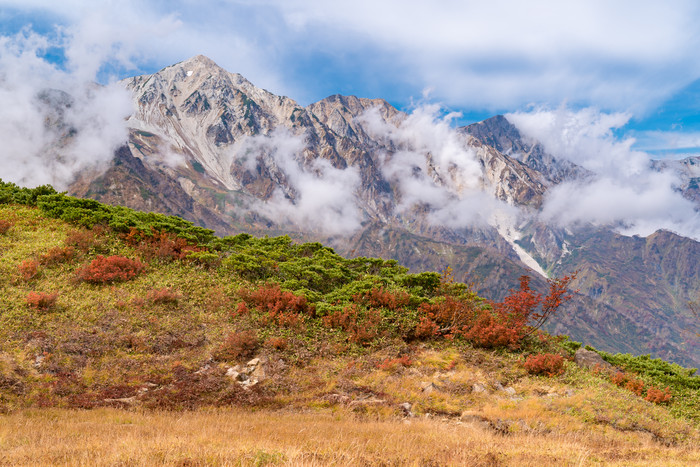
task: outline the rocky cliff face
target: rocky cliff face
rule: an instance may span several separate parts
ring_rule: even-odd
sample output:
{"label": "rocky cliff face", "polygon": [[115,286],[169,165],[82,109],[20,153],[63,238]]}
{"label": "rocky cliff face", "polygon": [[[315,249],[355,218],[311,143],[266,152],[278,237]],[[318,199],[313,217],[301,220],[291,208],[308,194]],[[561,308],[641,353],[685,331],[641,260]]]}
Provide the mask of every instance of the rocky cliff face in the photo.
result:
{"label": "rocky cliff face", "polygon": [[[415,270],[440,270],[450,265],[459,279],[474,281],[481,293],[496,300],[515,287],[520,274],[535,276],[535,285],[545,288],[544,274],[559,275],[581,270],[577,286],[582,290],[570,310],[552,323],[553,329],[607,350],[657,354],[688,365],[700,365],[699,349],[685,335],[694,324],[684,317],[683,304],[700,291],[683,280],[699,284],[697,242],[661,232],[645,240],[620,236],[605,228],[588,228],[573,232],[543,224],[534,217],[548,189],[564,180],[589,176],[584,169],[546,153],[540,143],[526,140],[505,117],[496,117],[455,131],[425,115],[407,115],[381,100],[334,95],[304,108],[290,98],[277,96],[256,87],[240,75],[227,72],[200,55],[154,74],[127,79],[122,83],[132,94],[136,111],[128,121],[131,131],[128,146],[119,150],[109,171],[96,177],[87,173],[71,187],[76,194],[134,208],[176,214],[227,235],[243,231],[274,234],[287,233],[298,239],[324,241],[347,256],[374,255],[397,259]],[[686,191],[692,196],[693,176],[689,176]]]}
{"label": "rocky cliff face", "polygon": [[695,202],[700,210],[700,156],[692,156],[681,160],[672,160],[654,161],[653,166],[659,170],[670,169],[676,172],[679,176],[681,182],[678,188],[683,194],[688,199]]}

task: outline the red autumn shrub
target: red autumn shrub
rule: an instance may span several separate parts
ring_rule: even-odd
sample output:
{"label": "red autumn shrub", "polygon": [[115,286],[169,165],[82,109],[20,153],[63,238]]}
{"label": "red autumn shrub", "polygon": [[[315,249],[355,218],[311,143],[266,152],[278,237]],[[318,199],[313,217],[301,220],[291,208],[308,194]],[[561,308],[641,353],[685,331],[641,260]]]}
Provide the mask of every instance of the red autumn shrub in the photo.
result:
{"label": "red autumn shrub", "polygon": [[469,329],[463,333],[464,336],[478,346],[486,348],[507,347],[513,349],[519,348],[523,333],[523,327],[508,321],[504,323],[499,316],[492,314],[489,310],[484,310]]}
{"label": "red autumn shrub", "polygon": [[235,310],[231,313],[233,317],[241,316],[246,315],[249,313],[249,309],[246,303],[244,302],[239,302]]}
{"label": "red autumn shrub", "polygon": [[670,388],[668,387],[664,390],[662,390],[653,386],[646,388],[643,381],[627,373],[620,371],[618,371],[610,377],[611,381],[618,386],[626,389],[641,397],[646,392],[645,400],[656,403],[667,403],[671,398]]}
{"label": "red autumn shrub", "polygon": [[0,220],[0,235],[2,235],[6,234],[13,225],[14,225],[13,222],[6,220],[2,219],[4,220]]}
{"label": "red autumn shrub", "polygon": [[611,377],[611,381],[616,385],[621,387],[625,385],[628,380],[628,376],[623,372],[622,371],[618,371],[613,375]]}
{"label": "red autumn shrub", "polygon": [[113,256],[105,257],[99,254],[91,263],[84,266],[76,271],[76,275],[79,280],[92,283],[99,284],[130,280],[140,274],[146,267],[139,261],[120,256]]}
{"label": "red autumn shrub", "polygon": [[263,324],[275,323],[281,326],[290,327],[297,327],[301,325],[307,316],[315,317],[315,307],[308,303],[307,299],[303,296],[299,296],[289,291],[282,291],[276,283],[271,285],[265,285],[255,289],[242,288],[239,293],[242,299],[249,305],[258,309],[262,314],[262,319]]}
{"label": "red autumn shrub", "polygon": [[390,310],[395,311],[407,305],[410,301],[410,295],[404,291],[399,291],[393,292],[381,287],[362,294],[358,294],[352,297],[354,302],[361,304],[367,305],[374,308],[386,308]]}
{"label": "red autumn shrub", "polygon": [[641,380],[637,379],[629,379],[625,385],[625,389],[629,390],[638,396],[642,396],[645,388],[644,384]]}
{"label": "red autumn shrub", "polygon": [[238,332],[233,332],[228,335],[214,353],[214,357],[218,360],[223,360],[234,361],[243,358],[247,358],[252,356],[259,346],[259,342],[256,333],[250,330]]}
{"label": "red autumn shrub", "polygon": [[69,233],[64,240],[64,244],[69,247],[72,247],[76,250],[82,253],[87,253],[92,250],[96,252],[103,252],[107,251],[107,244],[104,227],[96,226],[91,229],[83,229],[75,230]]}
{"label": "red autumn shrub", "polygon": [[348,339],[352,342],[363,345],[368,344],[381,335],[380,328],[382,320],[379,310],[371,309],[364,313],[364,314],[349,331],[350,335]]}
{"label": "red autumn shrub", "polygon": [[645,400],[658,404],[668,403],[672,397],[669,386],[662,390],[651,385],[647,390],[647,394]]}
{"label": "red autumn shrub", "polygon": [[362,313],[357,305],[346,306],[343,310],[336,310],[328,315],[324,316],[322,320],[325,326],[331,328],[341,329],[349,334],[348,341],[359,344],[367,344],[376,338],[380,335],[381,315],[379,311],[375,309],[370,309]]}
{"label": "red autumn shrub", "polygon": [[398,368],[403,367],[409,367],[413,362],[407,354],[397,358],[391,359],[385,359],[382,363],[378,364],[377,368],[386,371],[392,371]]}
{"label": "red autumn shrub", "polygon": [[152,227],[150,234],[144,232],[133,228],[123,238],[129,244],[135,247],[142,257],[148,260],[153,259],[164,261],[184,260],[191,253],[204,251],[203,248],[191,244],[185,239],[164,231],[159,231]]}
{"label": "red autumn shrub", "polygon": [[148,295],[148,299],[155,304],[171,304],[175,305],[182,297],[178,292],[170,288],[163,288],[150,291]]}
{"label": "red autumn shrub", "polygon": [[282,350],[286,349],[288,345],[288,341],[286,338],[282,337],[272,337],[267,340],[266,345],[277,350]]}
{"label": "red autumn shrub", "polygon": [[339,329],[346,331],[357,325],[358,313],[358,309],[356,305],[347,306],[341,310],[335,310],[322,318],[322,321],[325,327]]}
{"label": "red autumn shrub", "polygon": [[18,267],[18,272],[21,278],[26,281],[30,280],[37,276],[39,263],[34,260],[24,260]]}
{"label": "red autumn shrub", "polygon": [[74,247],[70,246],[64,247],[56,247],[51,249],[40,257],[41,264],[46,265],[50,265],[62,263],[67,263],[73,260],[76,255],[76,251]]}
{"label": "red autumn shrub", "polygon": [[58,293],[52,293],[36,292],[32,291],[27,295],[26,300],[27,305],[36,310],[41,311],[46,311],[50,309],[55,305],[58,295]]}
{"label": "red autumn shrub", "polygon": [[477,308],[475,303],[468,298],[460,299],[450,296],[445,296],[443,300],[433,304],[427,303],[423,303],[419,308],[419,313],[435,323],[437,327],[436,333],[441,332],[449,337],[464,337],[472,325],[475,318],[481,312]]}
{"label": "red autumn shrub", "polygon": [[414,336],[418,339],[422,340],[431,338],[437,336],[439,329],[438,325],[434,321],[429,318],[424,316],[425,317],[421,317],[414,331]]}
{"label": "red autumn shrub", "polygon": [[536,375],[553,376],[562,374],[564,371],[564,359],[562,356],[554,354],[538,354],[528,356],[524,364],[525,369],[531,374]]}
{"label": "red autumn shrub", "polygon": [[492,311],[482,310],[470,329],[466,334],[467,338],[472,340],[475,344],[485,347],[508,347],[512,349],[517,349],[525,337],[536,332],[556,311],[561,305],[571,299],[572,295],[567,293],[567,286],[575,278],[575,274],[561,278],[548,280],[550,288],[548,295],[544,297],[529,287],[530,277],[521,275],[519,291],[512,290],[501,302],[492,303]]}

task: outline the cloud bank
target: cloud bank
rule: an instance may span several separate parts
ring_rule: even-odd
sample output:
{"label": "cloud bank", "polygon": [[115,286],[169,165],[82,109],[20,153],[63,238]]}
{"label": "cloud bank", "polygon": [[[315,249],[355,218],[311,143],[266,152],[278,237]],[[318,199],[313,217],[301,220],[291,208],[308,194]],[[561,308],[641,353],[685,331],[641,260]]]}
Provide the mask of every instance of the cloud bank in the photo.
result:
{"label": "cloud bank", "polygon": [[334,168],[326,159],[314,158],[304,164],[304,153],[307,147],[305,135],[295,135],[282,126],[267,135],[250,136],[237,143],[234,149],[237,157],[247,169],[254,173],[257,165],[264,165],[274,176],[284,180],[286,189],[277,188],[269,200],[253,202],[249,209],[272,219],[278,224],[291,224],[303,229],[334,235],[346,235],[352,233],[359,228],[362,220],[362,213],[357,204],[356,194],[360,186],[360,175],[357,168],[349,167],[342,169]]}
{"label": "cloud bank", "polygon": [[[99,167],[111,160],[115,148],[126,141],[128,134],[124,119],[131,113],[131,99],[125,91],[114,86],[99,86],[88,78],[95,76],[96,69],[69,59],[67,69],[61,69],[41,57],[45,50],[58,45],[26,30],[12,37],[0,37],[0,139],[3,143],[0,178],[26,186],[49,184],[64,190],[80,170]],[[82,55],[71,47],[70,39],[62,39],[61,43],[76,61]]]}
{"label": "cloud bank", "polygon": [[[678,0],[671,3],[596,0],[563,2],[553,0],[476,2],[447,0],[434,5],[417,0],[355,1],[288,0],[226,1],[209,8],[191,0],[110,2],[29,0],[0,0],[3,12],[0,41],[0,135],[4,142],[1,178],[27,185],[51,183],[64,188],[76,171],[105,163],[125,136],[123,118],[131,112],[126,95],[112,86],[99,87],[92,84],[158,69],[197,54],[206,54],[228,70],[239,72],[258,85],[307,103],[337,92],[382,97],[401,103],[430,86],[434,97],[452,108],[517,110],[531,103],[555,106],[566,100],[578,111],[540,111],[508,115],[525,133],[542,140],[550,152],[578,163],[597,174],[592,180],[552,188],[543,216],[561,223],[591,222],[617,225],[621,231],[644,234],[659,226],[698,238],[697,211],[674,190],[675,176],[650,170],[646,154],[632,149],[631,139],[616,139],[614,132],[700,78],[700,62],[696,58],[700,40],[696,25],[700,7],[693,0]],[[426,109],[412,113],[398,128],[374,128],[389,132],[399,143],[399,151],[385,158],[384,175],[397,183],[401,196],[400,211],[422,204],[434,207],[433,221],[457,227],[488,220],[488,212],[505,208],[479,187],[473,156],[455,143],[449,119],[442,121]],[[303,147],[292,150],[283,148],[269,152],[297,185],[310,187],[292,204],[284,194],[276,194],[278,214],[328,225],[342,213],[354,226],[360,220],[355,208],[344,207],[340,197],[325,196],[332,208],[323,211],[313,199],[333,192],[325,182],[335,179],[343,196],[353,193],[358,178],[321,163],[315,167],[297,165]],[[656,149],[698,147],[696,132],[645,132],[645,147]],[[13,31],[12,17],[25,18],[37,12],[35,30]],[[314,212],[325,212],[329,218],[317,220]]]}
{"label": "cloud bank", "polygon": [[677,0],[667,3],[633,0],[611,2],[603,0],[535,0],[528,2],[500,0],[488,2],[446,0],[434,4],[418,0],[337,0],[243,0],[220,2],[208,8],[192,0],[107,2],[30,0],[0,0],[8,11],[41,12],[68,29],[80,29],[81,59],[95,62],[90,50],[119,44],[114,59],[157,69],[197,54],[205,54],[229,70],[239,72],[257,84],[279,94],[294,95],[306,104],[336,92],[386,98],[403,103],[426,87],[434,88],[434,97],[450,106],[500,111],[520,108],[530,103],[556,105],[566,100],[573,105],[646,112],[700,77],[700,62],[695,58],[700,42],[696,27],[700,6],[694,0]]}
{"label": "cloud bank", "polygon": [[614,136],[613,130],[626,124],[630,115],[618,113],[603,113],[589,108],[577,111],[561,108],[557,110],[538,110],[528,113],[513,113],[506,116],[524,135],[539,141],[543,144],[546,151],[560,158],[567,159],[590,170],[595,176],[586,180],[568,181],[550,189],[547,193],[541,216],[543,220],[566,225],[589,223],[614,226],[623,234],[646,236],[659,229],[666,229],[700,241],[700,214],[693,203],[683,197],[676,187],[681,185],[677,175],[669,171],[654,171],[648,154],[630,149],[635,141],[629,138],[620,140]]}
{"label": "cloud bank", "polygon": [[433,104],[419,106],[397,125],[387,122],[381,118],[378,112],[371,110],[359,117],[363,126],[372,137],[397,150],[380,154],[381,168],[384,178],[397,188],[399,201],[396,207],[396,214],[404,214],[416,208],[426,207],[430,209],[428,220],[434,224],[455,228],[461,228],[494,224],[496,215],[515,214],[514,209],[496,198],[487,191],[480,164],[473,150],[465,145],[463,140],[452,126],[450,121],[459,116],[452,113],[442,116],[440,105]]}

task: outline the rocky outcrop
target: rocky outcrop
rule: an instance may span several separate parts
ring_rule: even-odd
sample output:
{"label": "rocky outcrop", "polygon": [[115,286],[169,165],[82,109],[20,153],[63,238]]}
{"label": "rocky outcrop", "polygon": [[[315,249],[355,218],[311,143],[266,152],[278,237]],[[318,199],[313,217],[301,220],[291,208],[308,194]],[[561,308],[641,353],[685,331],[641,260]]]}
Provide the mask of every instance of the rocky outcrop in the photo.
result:
{"label": "rocky outcrop", "polygon": [[611,364],[602,359],[602,357],[596,352],[581,347],[576,352],[574,356],[574,362],[579,366],[595,370],[605,370],[614,368]]}

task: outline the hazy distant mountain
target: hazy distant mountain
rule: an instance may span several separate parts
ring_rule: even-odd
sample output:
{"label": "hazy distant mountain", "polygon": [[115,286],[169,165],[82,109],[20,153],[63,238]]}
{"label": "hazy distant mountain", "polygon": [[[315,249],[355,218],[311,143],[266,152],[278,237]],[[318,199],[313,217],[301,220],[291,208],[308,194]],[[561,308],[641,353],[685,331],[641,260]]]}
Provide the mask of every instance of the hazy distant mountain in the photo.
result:
{"label": "hazy distant mountain", "polygon": [[[132,93],[136,110],[128,122],[131,129],[128,146],[119,150],[110,169],[98,176],[84,174],[70,189],[77,195],[134,208],[176,214],[227,235],[247,230],[259,234],[289,234],[294,238],[324,241],[346,256],[375,255],[397,259],[415,270],[439,270],[451,265],[457,277],[475,281],[479,292],[496,300],[516,285],[520,274],[532,275],[537,286],[544,287],[544,274],[555,276],[580,270],[577,286],[581,291],[574,304],[551,325],[554,330],[606,350],[654,354],[687,365],[700,366],[700,351],[695,332],[698,328],[684,308],[686,303],[700,294],[700,243],[662,231],[647,238],[624,237],[607,228],[584,226],[574,231],[544,224],[535,218],[548,189],[566,180],[589,177],[587,170],[547,153],[539,142],[525,139],[506,118],[499,116],[453,131],[438,126],[427,133],[427,123],[416,115],[406,115],[382,100],[334,95],[304,108],[293,100],[258,88],[238,74],[228,73],[206,57],[199,56],[151,74],[122,81]],[[687,171],[686,196],[698,200],[696,165],[690,160],[678,169]]]}

